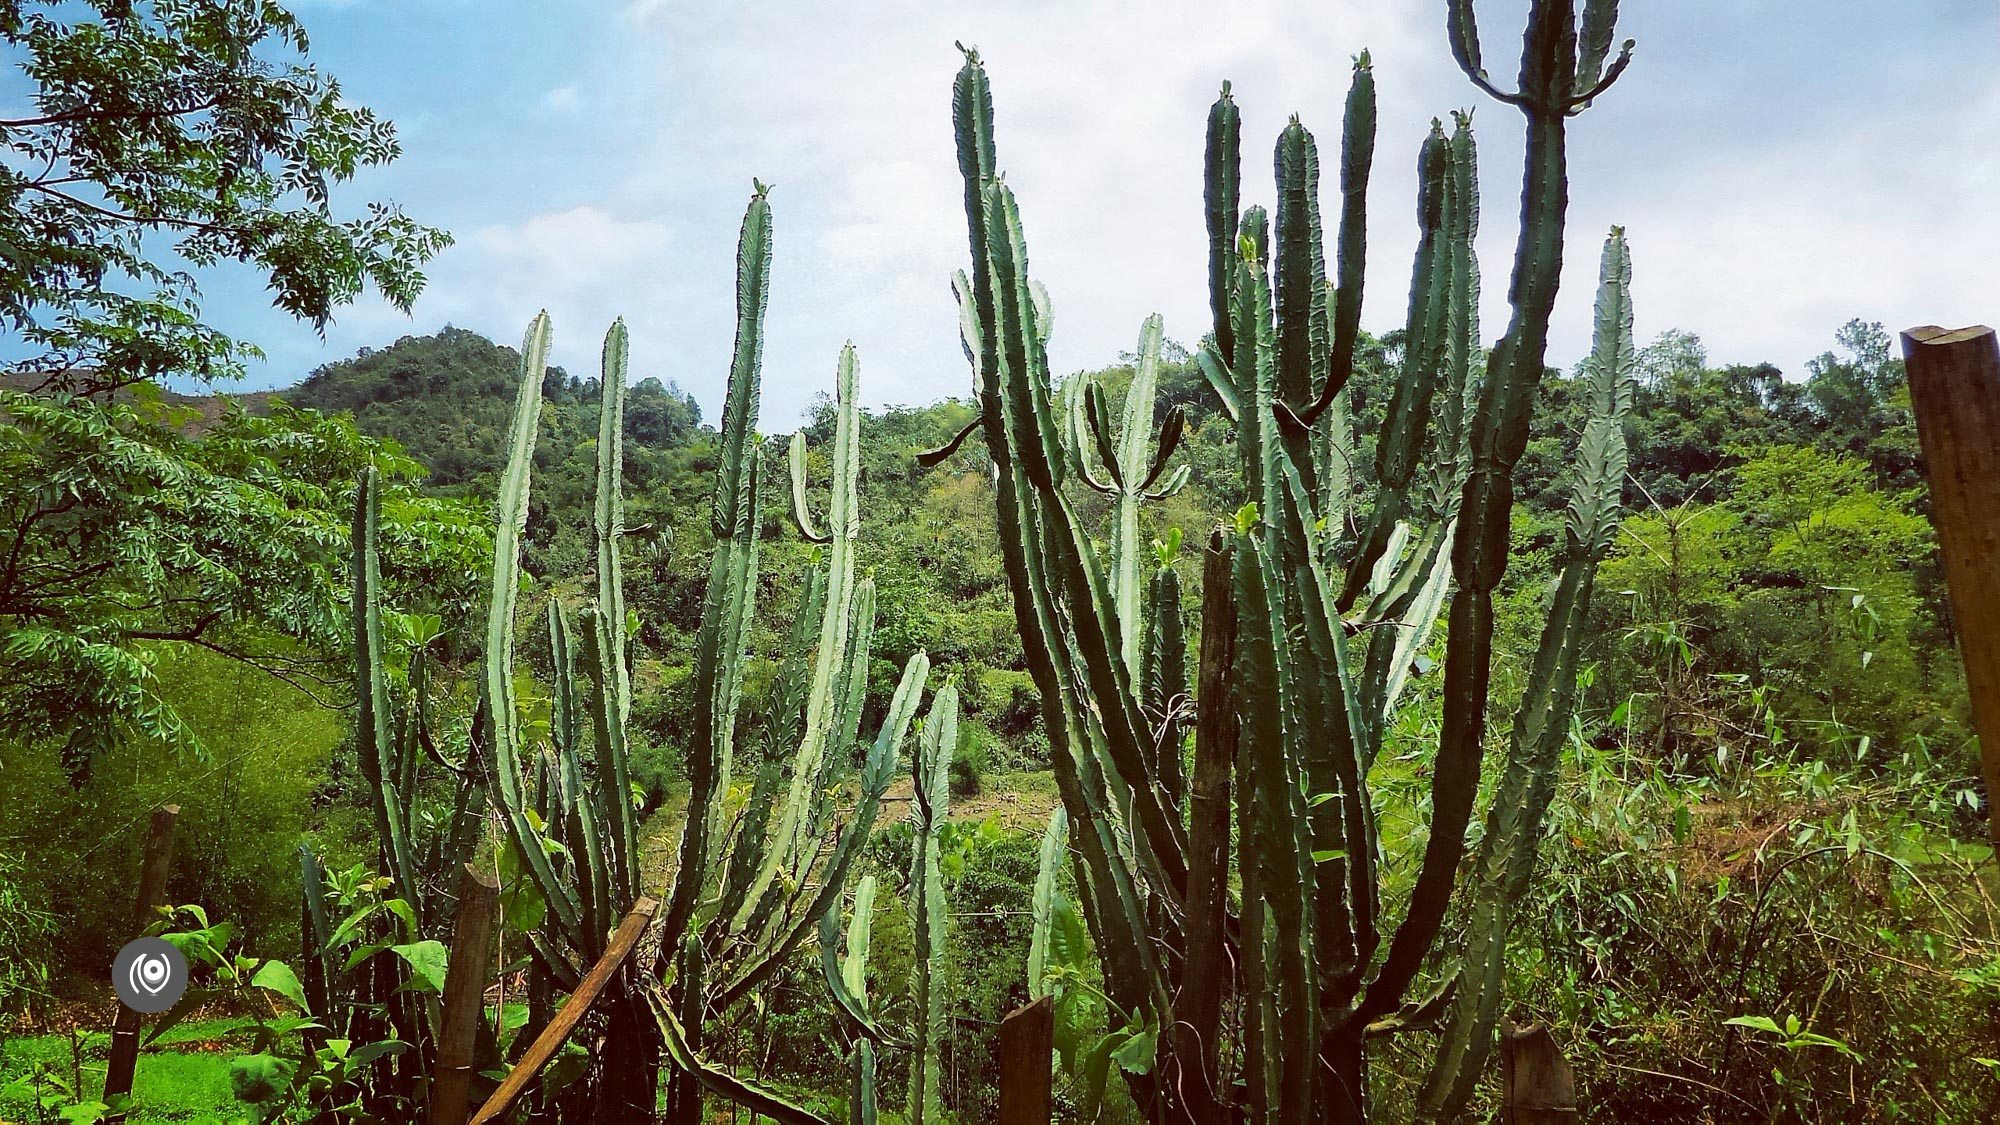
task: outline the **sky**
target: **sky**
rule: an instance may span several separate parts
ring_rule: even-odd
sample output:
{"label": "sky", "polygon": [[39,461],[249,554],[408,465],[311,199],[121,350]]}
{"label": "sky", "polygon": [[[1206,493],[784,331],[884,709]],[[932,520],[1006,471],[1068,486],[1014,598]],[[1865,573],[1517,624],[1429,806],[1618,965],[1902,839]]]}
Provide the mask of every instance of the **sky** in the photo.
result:
{"label": "sky", "polygon": [[[1201,161],[1207,107],[1228,78],[1243,114],[1245,202],[1271,202],[1270,148],[1294,111],[1332,152],[1353,54],[1371,51],[1381,99],[1363,326],[1380,333],[1401,325],[1415,240],[1414,157],[1431,118],[1471,106],[1481,154],[1483,318],[1489,343],[1503,327],[1521,171],[1521,115],[1475,91],[1450,61],[1440,0],[852,2],[639,0],[302,0],[314,61],[400,128],[402,160],[362,175],[335,199],[344,214],[386,197],[458,240],[428,268],[429,286],[408,317],[371,293],[319,337],[271,309],[259,278],[240,268],[203,277],[211,320],[267,349],[252,387],[288,385],[319,365],[452,323],[512,344],[539,307],[554,317],[556,363],[593,374],[603,329],[621,314],[632,329],[633,376],[675,380],[716,417],[732,339],[734,242],[753,176],[773,185],[775,244],[761,429],[783,433],[832,382],[841,343],[857,344],[865,404],[916,404],[971,391],[948,280],[968,257],[949,110],[959,42],[981,49],[995,90],[999,163],[1022,203],[1032,269],[1054,299],[1053,369],[1102,367],[1133,347],[1145,315],[1163,313],[1168,337],[1192,345],[1208,326]],[[1633,253],[1636,330],[1642,342],[1672,327],[1699,334],[1713,363],[1772,361],[1796,378],[1849,318],[1952,326],[2000,318],[2000,11],[1993,0],[1669,0],[1626,4],[1619,32],[1639,41],[1631,71],[1570,129],[1572,195],[1565,270],[1548,359],[1567,369],[1586,353],[1597,257],[1607,227],[1625,225]],[[1478,0],[1488,69],[1510,85],[1527,0]]]}

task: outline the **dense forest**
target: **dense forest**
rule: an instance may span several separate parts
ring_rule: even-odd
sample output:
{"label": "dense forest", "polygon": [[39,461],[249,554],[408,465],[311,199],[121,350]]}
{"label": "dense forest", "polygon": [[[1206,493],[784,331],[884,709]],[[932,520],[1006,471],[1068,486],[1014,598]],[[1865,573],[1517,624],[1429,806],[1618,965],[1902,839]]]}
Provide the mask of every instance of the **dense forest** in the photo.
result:
{"label": "dense forest", "polygon": [[[384,204],[336,221],[327,192],[402,153],[392,129],[308,65],[298,21],[275,3],[105,3],[0,9],[0,34],[35,85],[39,115],[0,122],[0,308],[13,331],[0,405],[0,1121],[583,1121],[976,1122],[1050,1078],[1053,1120],[1114,1122],[1575,1120],[1981,1122],[2000,1116],[2000,921],[1980,752],[1904,361],[1864,308],[1804,370],[1716,362],[1693,330],[1633,339],[1632,278],[1646,258],[1611,227],[1595,279],[1562,278],[1564,300],[1594,297],[1590,353],[1565,369],[1548,356],[1567,205],[1566,126],[1627,73],[1613,1],[1532,5],[1517,90],[1484,70],[1471,3],[1445,4],[1450,53],[1477,90],[1522,111],[1528,154],[1506,329],[1481,333],[1478,162],[1469,112],[1433,122],[1418,151],[1417,242],[1405,323],[1362,295],[1377,87],[1365,50],[1325,143],[1294,116],[1276,140],[1273,208],[1242,199],[1242,121],[1229,82],[1208,112],[1203,168],[1210,322],[1141,325],[1134,348],[1088,371],[1049,370],[1052,315],[995,142],[995,91],[978,51],[963,47],[950,102],[972,260],[952,281],[969,375],[963,396],[874,410],[852,346],[791,433],[760,402],[772,259],[772,192],[756,181],[736,244],[736,336],[715,418],[612,323],[595,373],[550,366],[547,313],[512,347],[456,326],[363,349],[272,392],[230,393],[256,351],[205,323],[191,263],[249,265],[283,311],[317,329],[370,286],[407,312],[450,237]],[[161,1015],[144,1017],[103,970],[135,939],[165,942],[190,987]]]}

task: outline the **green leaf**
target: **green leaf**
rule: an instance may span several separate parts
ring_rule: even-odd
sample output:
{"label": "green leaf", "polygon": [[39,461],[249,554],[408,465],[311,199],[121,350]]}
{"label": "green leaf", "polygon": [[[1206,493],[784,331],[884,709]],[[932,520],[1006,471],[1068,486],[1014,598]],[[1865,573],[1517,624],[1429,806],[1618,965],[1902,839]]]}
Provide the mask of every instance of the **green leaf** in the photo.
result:
{"label": "green leaf", "polygon": [[1143,1075],[1151,1072],[1155,1059],[1157,1034],[1149,1027],[1132,1033],[1124,1042],[1111,1052],[1111,1058],[1126,1072]]}
{"label": "green leaf", "polygon": [[265,1102],[281,1095],[289,1086],[297,1070],[297,1064],[294,1060],[270,1054],[252,1054],[238,1057],[230,1066],[230,1079],[233,1092],[239,1101],[254,1104]]}
{"label": "green leaf", "polygon": [[1766,1032],[1773,1035],[1782,1036],[1787,1034],[1774,1020],[1767,1016],[1738,1016],[1724,1021],[1726,1025],[1739,1026]]}
{"label": "green leaf", "polygon": [[309,1010],[301,982],[294,971],[284,961],[266,960],[253,976],[250,982],[252,986],[275,992],[289,1001],[302,1013]]}
{"label": "green leaf", "polygon": [[427,939],[422,941],[390,947],[391,951],[402,957],[410,965],[413,975],[412,985],[422,990],[441,995],[445,983],[449,954],[445,946],[440,941]]}

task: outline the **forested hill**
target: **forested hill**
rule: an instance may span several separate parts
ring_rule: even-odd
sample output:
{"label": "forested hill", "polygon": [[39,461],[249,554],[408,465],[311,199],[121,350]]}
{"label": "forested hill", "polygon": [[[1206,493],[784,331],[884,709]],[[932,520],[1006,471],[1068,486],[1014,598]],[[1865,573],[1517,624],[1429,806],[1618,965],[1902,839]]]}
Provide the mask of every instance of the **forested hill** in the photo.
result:
{"label": "forested hill", "polygon": [[[1918,741],[1964,753],[1963,695],[1923,500],[1920,465],[1901,367],[1881,326],[1855,321],[1837,331],[1833,347],[1796,379],[1767,364],[1712,366],[1695,335],[1670,331],[1642,350],[1626,501],[1631,515],[1599,583],[1594,706],[1618,711],[1633,737],[1676,759],[1713,751],[1721,733],[1775,716],[1790,723],[1788,737],[1885,753]],[[873,411],[863,427],[863,563],[876,575],[883,668],[919,647],[998,695],[1012,695],[1020,655],[1002,585],[989,486],[975,447],[933,471],[918,470],[914,454],[944,442],[973,416],[968,402]],[[363,431],[394,439],[430,468],[433,488],[482,497],[499,465],[517,353],[467,330],[450,328],[324,367],[281,396],[300,406],[352,413]],[[629,519],[667,532],[629,568],[645,646],[670,666],[698,618],[715,438],[692,399],[671,383],[644,377],[631,387],[626,418]],[[550,370],[528,535],[528,569],[545,581],[586,573],[598,389],[596,381]],[[1192,487],[1146,512],[1148,537],[1179,527],[1190,542],[1238,503],[1231,430],[1184,349],[1169,348],[1158,404],[1187,411]],[[1520,473],[1516,527],[1524,548],[1555,546],[1579,411],[1572,380],[1551,372]],[[1400,358],[1396,334],[1365,341],[1351,393],[1362,495],[1372,483],[1373,446]],[[766,594],[782,602],[807,553],[785,526],[783,488],[766,496]],[[1532,562],[1509,573],[1518,597],[1536,597],[1542,574]],[[816,452],[832,428],[824,397],[804,428]],[[1111,397],[1121,396],[1130,369],[1114,366],[1103,375]],[[1087,515],[1099,497],[1078,496]]]}

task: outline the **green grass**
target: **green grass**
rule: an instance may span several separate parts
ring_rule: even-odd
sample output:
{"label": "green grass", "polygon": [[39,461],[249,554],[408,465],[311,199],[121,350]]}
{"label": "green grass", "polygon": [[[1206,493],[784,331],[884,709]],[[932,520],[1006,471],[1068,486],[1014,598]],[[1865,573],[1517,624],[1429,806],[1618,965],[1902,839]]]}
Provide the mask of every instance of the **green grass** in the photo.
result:
{"label": "green grass", "polygon": [[[219,1019],[187,1022],[165,1035],[158,1049],[149,1047],[141,1051],[134,1081],[135,1109],[127,1119],[133,1125],[149,1122],[181,1122],[233,1117],[240,1108],[232,1095],[229,1068],[242,1042],[239,1038],[218,1050],[176,1051],[174,1045],[210,1044],[242,1030],[242,1020]],[[41,1090],[53,1096],[72,1083],[80,1060],[82,1100],[96,1100],[101,1093],[108,1051],[108,1035],[95,1031],[83,1038],[79,1060],[68,1035],[23,1036],[0,1042],[0,1121],[29,1123],[40,1122],[34,1076],[39,1068],[47,1077]],[[67,1097],[46,1112],[52,1122]]]}

